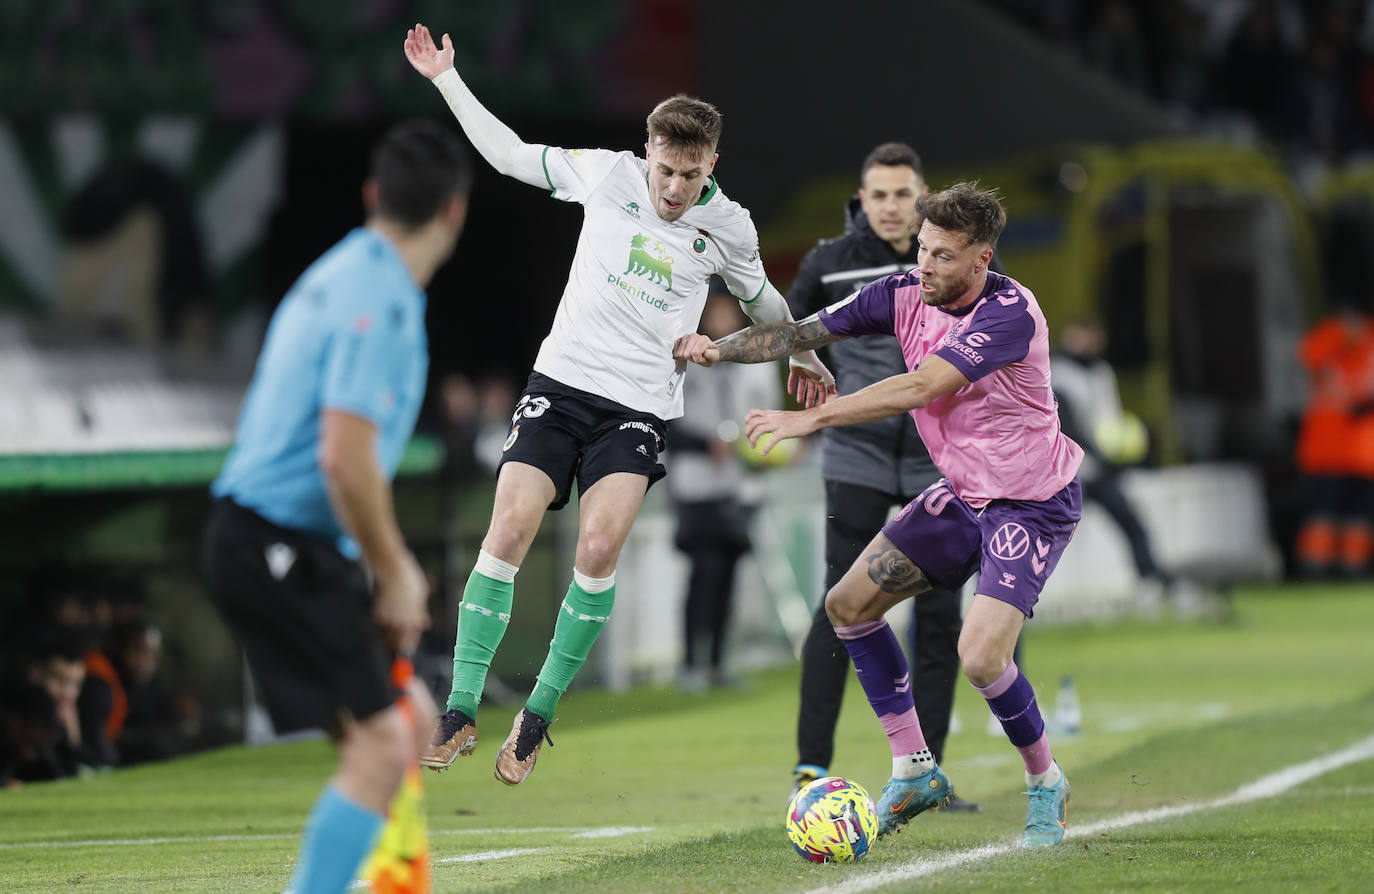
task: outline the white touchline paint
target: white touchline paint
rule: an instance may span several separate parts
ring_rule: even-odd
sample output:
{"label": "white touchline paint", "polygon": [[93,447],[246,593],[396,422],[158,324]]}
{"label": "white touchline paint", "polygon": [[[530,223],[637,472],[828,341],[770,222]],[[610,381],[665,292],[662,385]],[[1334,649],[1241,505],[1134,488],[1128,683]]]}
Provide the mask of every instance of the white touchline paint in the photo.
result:
{"label": "white touchline paint", "polygon": [[627,826],[623,827],[609,827],[598,829],[594,829],[570,835],[571,838],[583,839],[606,838],[617,837],[651,831],[653,827],[635,826]]}
{"label": "white touchline paint", "polygon": [[[128,839],[49,840],[45,841],[0,843],[0,851],[30,848],[122,846],[250,841],[299,839],[299,832],[285,833],[174,837]],[[457,835],[564,834],[574,838],[599,838],[614,837],[651,831],[653,827],[531,827],[509,828],[429,829],[430,836]]]}
{"label": "white touchline paint", "polygon": [[[1068,829],[1066,840],[1095,836],[1107,831],[1156,822],[1207,810],[1238,805],[1277,796],[1309,780],[1345,766],[1374,758],[1374,735],[1337,752],[1283,769],[1242,786],[1230,794],[1208,801],[1136,811]],[[974,862],[999,857],[1020,849],[1019,841],[980,846],[973,849],[929,856],[861,877],[852,877],[841,883],[815,888],[804,894],[853,894],[906,880],[928,876]]]}
{"label": "white touchline paint", "polygon": [[175,837],[124,839],[49,840],[45,841],[0,843],[0,850],[8,850],[32,848],[123,846],[159,845],[164,844],[254,841],[299,838],[299,832],[288,834],[226,835],[187,837]]}
{"label": "white touchline paint", "polygon": [[520,849],[495,850],[442,858],[431,860],[435,864],[478,862],[500,859],[543,852],[553,848],[523,848]]}
{"label": "white touchline paint", "polygon": [[652,831],[654,827],[533,827],[513,828],[429,829],[430,836],[443,835],[484,835],[537,833],[542,834],[565,834],[573,838],[588,838],[615,837],[643,832]]}

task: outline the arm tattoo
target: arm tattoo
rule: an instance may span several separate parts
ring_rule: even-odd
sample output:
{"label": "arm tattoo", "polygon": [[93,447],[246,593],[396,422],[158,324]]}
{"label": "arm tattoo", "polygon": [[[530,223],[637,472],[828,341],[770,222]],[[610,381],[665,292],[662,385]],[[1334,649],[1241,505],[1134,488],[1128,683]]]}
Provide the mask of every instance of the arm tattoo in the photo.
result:
{"label": "arm tattoo", "polygon": [[868,577],[884,592],[902,595],[916,595],[930,589],[930,584],[920,569],[897,548],[888,548],[864,557],[868,567]]}
{"label": "arm tattoo", "polygon": [[744,363],[755,363],[769,361],[826,345],[846,337],[831,334],[817,316],[801,322],[783,321],[754,325],[716,341],[721,353],[721,361]]}

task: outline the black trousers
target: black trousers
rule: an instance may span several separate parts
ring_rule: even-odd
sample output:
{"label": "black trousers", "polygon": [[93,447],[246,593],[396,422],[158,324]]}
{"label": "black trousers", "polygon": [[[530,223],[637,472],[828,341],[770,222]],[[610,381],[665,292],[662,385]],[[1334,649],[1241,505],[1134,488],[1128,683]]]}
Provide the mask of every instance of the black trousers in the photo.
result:
{"label": "black trousers", "polygon": [[[940,762],[948,731],[958,670],[957,644],[961,626],[961,599],[958,591],[934,589],[915,597],[916,632],[912,691],[922,730],[934,757]],[[850,669],[849,654],[830,623],[822,599],[803,647],[800,704],[797,734],[799,763],[830,767],[834,750],[834,734]],[[826,482],[826,591],[835,585],[881,528],[892,505],[907,503],[906,499],[864,487]]]}
{"label": "black trousers", "polygon": [[708,668],[719,671],[722,667],[730,613],[733,597],[735,572],[740,553],[707,548],[692,551],[689,555],[691,566],[687,595],[684,607],[685,666],[689,668]]}
{"label": "black trousers", "polygon": [[1082,480],[1082,497],[1084,502],[1095,501],[1105,509],[1127,538],[1138,576],[1142,578],[1159,578],[1163,576],[1153,554],[1149,537],[1128,499],[1122,491],[1116,474],[1108,473],[1094,480]]}
{"label": "black trousers", "polygon": [[691,568],[684,607],[685,665],[689,668],[708,668],[719,671],[722,667],[735,585],[736,566],[741,556],[750,549],[749,527],[754,509],[732,498],[700,501],[676,501],[674,505],[678,521],[675,545],[689,557]]}

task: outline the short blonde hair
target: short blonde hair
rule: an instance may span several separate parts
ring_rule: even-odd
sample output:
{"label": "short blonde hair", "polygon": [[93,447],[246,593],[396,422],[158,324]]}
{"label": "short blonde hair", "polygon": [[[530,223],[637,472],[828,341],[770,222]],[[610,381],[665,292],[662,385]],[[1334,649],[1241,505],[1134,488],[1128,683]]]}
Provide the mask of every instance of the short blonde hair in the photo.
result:
{"label": "short blonde hair", "polygon": [[647,119],[647,136],[650,143],[660,138],[668,146],[683,149],[715,151],[721,135],[722,125],[722,116],[715,106],[708,102],[683,94],[678,94],[662,101],[652,110]]}

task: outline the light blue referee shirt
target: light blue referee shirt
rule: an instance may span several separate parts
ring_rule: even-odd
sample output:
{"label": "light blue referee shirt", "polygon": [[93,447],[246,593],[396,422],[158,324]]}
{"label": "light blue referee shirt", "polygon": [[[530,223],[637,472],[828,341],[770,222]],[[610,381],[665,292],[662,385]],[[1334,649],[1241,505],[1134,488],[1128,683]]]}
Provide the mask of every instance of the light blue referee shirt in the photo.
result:
{"label": "light blue referee shirt", "polygon": [[376,424],[378,460],[388,479],[393,476],[412,434],[425,389],[429,353],[424,325],[425,297],[391,243],[374,230],[358,227],[303,272],[274,313],[240,415],[235,442],[211,491],[215,497],[226,496],[277,524],[336,544],[341,553],[353,559],[360,555],[358,544],[344,533],[331,508],[318,462],[321,416],[325,409],[342,410]]}

